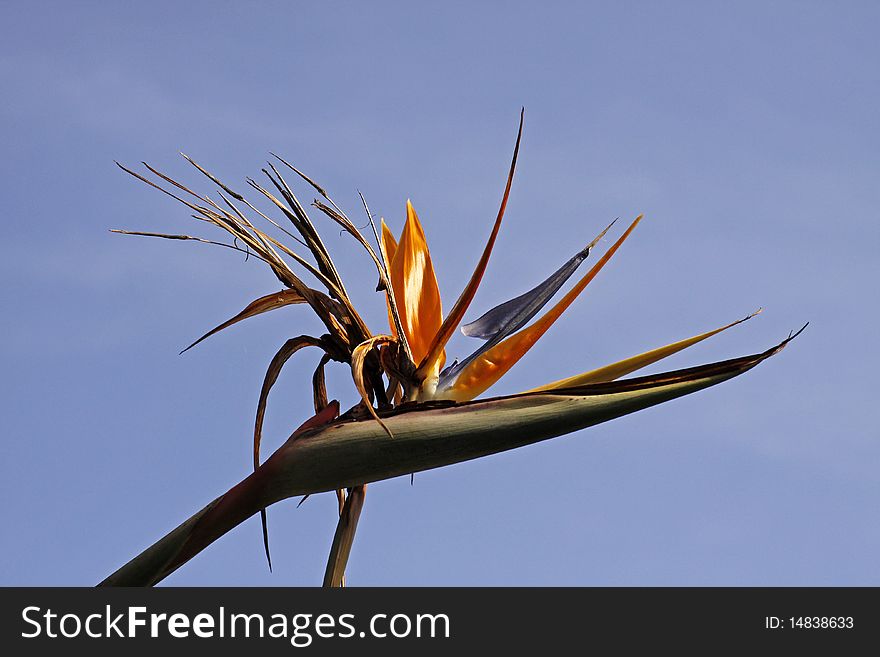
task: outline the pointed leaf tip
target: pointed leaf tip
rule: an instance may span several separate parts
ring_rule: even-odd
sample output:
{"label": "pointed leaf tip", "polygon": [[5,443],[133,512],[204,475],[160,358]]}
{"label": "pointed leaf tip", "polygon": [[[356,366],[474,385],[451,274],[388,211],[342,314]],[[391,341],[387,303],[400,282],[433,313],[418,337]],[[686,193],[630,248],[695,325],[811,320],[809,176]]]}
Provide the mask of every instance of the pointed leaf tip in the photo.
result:
{"label": "pointed leaf tip", "polygon": [[416,377],[423,380],[433,371],[440,371],[445,360],[444,351],[445,347],[455,330],[461,322],[469,306],[475,295],[484,274],[499,231],[509,198],[516,167],[523,129],[524,108],[521,113],[516,141],[505,187],[496,219],[484,250],[469,281],[435,335],[425,356],[418,362]]}
{"label": "pointed leaf tip", "polygon": [[762,309],[759,309],[745,317],[710,331],[633,356],[587,372],[560,380],[533,389],[529,392],[549,391],[556,389],[569,388],[594,383],[612,381],[657,362],[750,319],[760,313]]}
{"label": "pointed leaf tip", "polygon": [[249,304],[238,314],[209,331],[179,353],[184,353],[209,337],[243,320],[284,306],[303,303],[307,301],[300,293],[292,289],[287,289],[258,298]]}

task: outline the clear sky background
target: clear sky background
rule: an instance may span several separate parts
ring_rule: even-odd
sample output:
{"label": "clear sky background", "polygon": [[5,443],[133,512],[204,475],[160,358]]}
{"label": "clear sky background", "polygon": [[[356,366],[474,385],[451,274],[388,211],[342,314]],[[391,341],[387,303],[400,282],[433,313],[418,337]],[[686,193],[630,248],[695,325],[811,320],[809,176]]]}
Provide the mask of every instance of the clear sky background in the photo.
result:
{"label": "clear sky background", "polygon": [[[497,209],[522,105],[527,113],[520,164],[502,233],[470,318],[540,281],[615,217],[647,216],[641,227],[575,305],[493,392],[516,392],[712,328],[765,306],[761,317],[651,368],[658,372],[763,351],[809,320],[809,329],[782,354],[724,385],[568,436],[462,465],[371,485],[347,575],[352,585],[880,585],[880,414],[877,400],[880,167],[878,5],[871,2],[298,3],[292,2],[1,3],[0,192],[3,198],[0,490],[0,585],[93,585],[248,473],[254,410],[266,365],[285,338],[320,329],[306,308],[288,308],[237,326],[179,357],[182,346],[279,284],[261,263],[215,247],[110,235],[112,227],[179,233],[203,231],[183,207],[125,175],[112,164],[148,162],[209,192],[211,187],[176,154],[185,151],[240,191],[274,150],[310,173],[357,217],[356,188],[399,231],[409,196],[423,218],[447,309],[471,273]],[[165,581],[174,585],[319,585],[336,520],[333,494],[269,509],[275,573],[267,572],[256,518],[234,530]],[[311,413],[309,378],[319,356],[306,351],[293,359],[270,397],[264,445],[273,449]],[[370,264],[351,240],[322,222],[325,236],[373,330],[384,328],[385,311]],[[338,364],[330,376],[330,395],[355,402],[349,374]],[[473,345],[458,335],[449,352],[459,356]]]}

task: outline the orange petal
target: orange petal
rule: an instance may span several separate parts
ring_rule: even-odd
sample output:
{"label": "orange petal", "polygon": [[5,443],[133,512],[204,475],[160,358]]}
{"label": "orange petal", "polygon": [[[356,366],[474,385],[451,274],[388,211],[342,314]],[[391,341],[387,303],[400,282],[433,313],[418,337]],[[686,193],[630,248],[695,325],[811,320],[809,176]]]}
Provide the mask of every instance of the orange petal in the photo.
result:
{"label": "orange petal", "polygon": [[[390,276],[390,269],[396,253],[398,245],[390,229],[382,218],[381,223],[381,242],[380,246],[383,259]],[[386,302],[391,334],[394,338],[397,338],[397,332],[391,309],[390,301],[386,295]],[[385,294],[394,294],[389,289]]]}
{"label": "orange petal", "polygon": [[441,392],[437,395],[463,402],[472,399],[483,392],[496,382],[528,351],[580,294],[610,259],[643,218],[640,214],[624,233],[577,284],[552,308],[533,324],[510,337],[489,350],[465,368],[450,389]]}
{"label": "orange petal", "polygon": [[445,346],[462,320],[469,306],[475,295],[484,273],[492,250],[499,231],[509,197],[515,170],[522,135],[524,108],[521,113],[517,138],[507,180],[500,207],[491,233],[482,255],[468,283],[457,300],[445,321],[435,334],[424,356],[420,358],[414,354],[418,367],[416,374],[417,378],[424,379],[430,372],[441,370],[445,361]]}
{"label": "orange petal", "polygon": [[419,363],[426,355],[434,338],[442,324],[442,310],[439,289],[424,233],[417,215],[412,205],[408,199],[407,204],[407,220],[391,264],[391,282],[403,329],[412,351],[414,360]]}

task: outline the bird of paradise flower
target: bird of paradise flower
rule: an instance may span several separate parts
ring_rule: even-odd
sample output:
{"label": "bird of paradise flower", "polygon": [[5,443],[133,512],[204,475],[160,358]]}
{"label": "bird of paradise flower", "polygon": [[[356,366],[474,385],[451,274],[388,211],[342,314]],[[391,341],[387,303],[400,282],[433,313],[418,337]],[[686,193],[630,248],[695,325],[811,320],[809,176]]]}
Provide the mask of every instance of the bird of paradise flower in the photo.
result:
{"label": "bird of paradise flower", "polygon": [[[271,569],[266,512],[271,503],[293,496],[335,490],[339,501],[339,518],[324,576],[324,586],[343,586],[346,566],[369,482],[479,457],[573,431],[702,389],[741,374],[782,349],[799,332],[760,354],[678,371],[618,381],[625,376],[750,319],[761,310],[717,328],[515,395],[477,400],[517,363],[597,276],[642,221],[641,214],[557,303],[541,313],[616,223],[612,223],[537,286],[462,325],[486,269],[504,217],[519,154],[523,124],[522,115],[501,204],[487,242],[470,279],[446,316],[423,226],[411,202],[406,202],[406,222],[397,240],[383,219],[378,230],[365,200],[361,197],[377,250],[321,186],[278,155],[277,161],[311,185],[322,198],[312,204],[358,241],[375,264],[388,313],[389,333],[373,334],[354,307],[336,267],[307,212],[274,164],[263,170],[281,199],[251,178],[247,183],[272,203],[296,230],[291,232],[188,157],[184,157],[218,186],[218,201],[194,191],[144,163],[146,168],[176,191],[171,191],[120,165],[127,172],[187,205],[197,218],[221,228],[234,238],[232,245],[192,236],[126,231],[120,233],[205,242],[243,251],[266,263],[286,289],[255,300],[240,313],[205,334],[184,351],[237,322],[291,304],[309,304],[328,331],[320,336],[303,335],[287,340],[270,363],[259,395],[253,441],[254,473],[106,579],[102,584],[155,584],[182,565],[219,536],[257,512],[261,514],[264,548]],[[315,347],[323,351],[311,382],[316,415],[304,424],[269,459],[261,463],[260,444],[268,395],[285,363],[303,347]],[[363,401],[340,416],[339,403],[328,399],[323,369],[331,360],[351,364],[353,382]],[[483,341],[468,357],[447,365],[445,348],[458,327],[464,335]],[[311,252],[313,263],[255,225],[240,207],[255,213]],[[298,263],[327,289],[325,293],[307,286],[291,268],[284,256]]]}

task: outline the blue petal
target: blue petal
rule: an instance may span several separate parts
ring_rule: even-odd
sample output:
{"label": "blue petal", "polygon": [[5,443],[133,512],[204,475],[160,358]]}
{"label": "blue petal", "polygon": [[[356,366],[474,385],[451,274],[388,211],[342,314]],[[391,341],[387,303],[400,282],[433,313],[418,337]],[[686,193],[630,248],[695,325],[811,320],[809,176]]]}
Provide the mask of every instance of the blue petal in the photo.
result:
{"label": "blue petal", "polygon": [[556,293],[574,273],[590,253],[592,244],[577,253],[547,279],[531,290],[517,297],[492,308],[478,319],[461,327],[461,332],[468,336],[487,341],[469,356],[460,362],[455,362],[441,373],[438,385],[439,390],[450,386],[461,371],[474,360],[497,344],[523,327],[549,302]]}
{"label": "blue petal", "polygon": [[489,340],[502,333],[509,335],[523,326],[538,313],[573,274],[589,254],[589,246],[575,255],[547,279],[531,290],[515,298],[501,304],[488,311],[478,319],[462,326],[461,331],[465,336]]}

